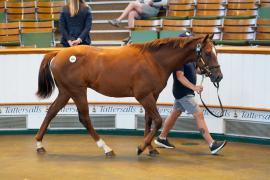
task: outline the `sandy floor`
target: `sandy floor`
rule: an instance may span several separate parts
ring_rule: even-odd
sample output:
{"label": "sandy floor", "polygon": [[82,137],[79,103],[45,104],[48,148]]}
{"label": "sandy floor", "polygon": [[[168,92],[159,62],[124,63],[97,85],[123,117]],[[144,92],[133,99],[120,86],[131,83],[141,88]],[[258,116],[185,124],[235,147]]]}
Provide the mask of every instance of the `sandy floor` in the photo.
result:
{"label": "sandy floor", "polygon": [[187,139],[172,138],[170,141],[176,145],[176,149],[171,150],[159,148],[160,156],[152,158],[147,155],[147,151],[141,156],[136,156],[136,148],[142,141],[142,137],[126,136],[102,136],[105,141],[113,148],[117,156],[113,158],[105,158],[102,150],[97,148],[96,145],[88,135],[46,135],[43,142],[47,151],[45,155],[38,155],[35,151],[35,143],[33,135],[6,136],[0,135],[0,180],[7,180],[13,179],[24,180],[62,179],[66,180],[73,179],[79,180],[84,179],[110,179],[114,180],[125,179],[131,180],[132,179],[193,179],[191,180],[212,179],[218,180],[225,179],[251,179],[255,180],[260,179],[265,180],[270,179],[270,146],[259,145],[238,143],[229,142],[220,154],[216,156],[211,155],[207,146],[204,141]]}

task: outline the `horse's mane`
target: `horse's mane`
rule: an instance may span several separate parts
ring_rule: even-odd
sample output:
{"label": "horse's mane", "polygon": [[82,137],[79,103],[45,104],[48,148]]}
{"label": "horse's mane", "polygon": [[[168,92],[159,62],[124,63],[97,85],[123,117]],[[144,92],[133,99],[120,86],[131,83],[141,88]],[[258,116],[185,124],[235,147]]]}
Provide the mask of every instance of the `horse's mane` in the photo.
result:
{"label": "horse's mane", "polygon": [[171,48],[182,48],[186,47],[186,46],[194,41],[196,41],[202,38],[203,37],[177,37],[175,38],[164,38],[155,40],[150,42],[144,43],[135,44],[131,44],[130,47],[137,48],[138,48],[143,51],[147,50],[154,51],[166,46],[166,47]]}

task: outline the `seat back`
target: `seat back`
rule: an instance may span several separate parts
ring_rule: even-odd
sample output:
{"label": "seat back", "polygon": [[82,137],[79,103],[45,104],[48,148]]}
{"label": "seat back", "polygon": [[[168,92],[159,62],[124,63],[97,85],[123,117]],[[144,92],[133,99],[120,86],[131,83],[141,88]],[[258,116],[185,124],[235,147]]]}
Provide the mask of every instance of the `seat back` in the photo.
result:
{"label": "seat back", "polygon": [[20,35],[19,26],[19,22],[13,22],[11,23],[0,23],[0,46],[8,47],[9,46],[20,46]]}
{"label": "seat back", "polygon": [[270,0],[260,0],[260,6],[263,7],[270,7]]}
{"label": "seat back", "polygon": [[45,2],[39,1],[37,4],[37,16],[39,21],[57,20],[59,20],[60,16],[60,12],[62,11],[63,6],[65,6],[65,1],[59,1],[49,2]]}
{"label": "seat back", "polygon": [[8,22],[17,21],[35,21],[36,19],[36,3],[35,1],[25,2],[12,2],[8,1],[7,0],[6,5],[7,20]]}
{"label": "seat back", "polygon": [[227,0],[197,0],[197,4],[226,4],[227,2]]}
{"label": "seat back", "polygon": [[214,34],[213,40],[220,40],[221,38],[221,29],[223,21],[222,19],[208,19],[207,21],[203,19],[193,19],[192,22],[192,28],[191,30],[193,35],[198,36],[204,36],[208,34]]}
{"label": "seat back", "polygon": [[259,18],[270,19],[270,4],[269,2],[269,6],[261,6],[258,10],[258,16]]}
{"label": "seat back", "polygon": [[0,2],[0,23],[6,22],[6,17],[5,6],[5,2]]}
{"label": "seat back", "polygon": [[185,17],[194,16],[195,12],[195,2],[192,0],[170,0],[168,4],[168,7],[167,16],[180,17]]}
{"label": "seat back", "polygon": [[27,46],[42,47],[52,47],[55,45],[54,34],[54,25],[53,21],[49,21],[45,22],[22,22],[21,25],[21,36],[22,46]]}
{"label": "seat back", "polygon": [[270,19],[257,19],[256,35],[256,38],[254,39],[259,40],[266,40],[270,41]]}
{"label": "seat back", "polygon": [[249,19],[224,19],[223,25],[226,26],[252,26],[252,27],[256,26],[256,18],[253,18]]}
{"label": "seat back", "polygon": [[173,37],[178,37],[179,35],[180,34],[187,31],[190,31],[191,24],[191,20],[190,19],[182,20],[167,19],[163,19],[162,22],[162,30],[160,32],[160,38]]}
{"label": "seat back", "polygon": [[134,30],[152,30],[157,31],[161,26],[161,20],[157,19],[159,20],[135,20],[134,23]]}
{"label": "seat back", "polygon": [[253,40],[254,38],[254,28],[250,27],[233,27],[226,26],[228,27],[224,27],[223,30],[222,40]]}
{"label": "seat back", "polygon": [[159,38],[158,33],[159,30],[161,25],[161,21],[159,20],[135,20],[134,23],[134,27],[131,31],[131,41],[134,43],[141,43],[151,41],[155,39]]}
{"label": "seat back", "polygon": [[258,5],[257,1],[253,0],[242,1],[232,0],[231,1],[229,0],[228,3],[227,8],[227,12],[226,16],[257,16],[258,12]]}

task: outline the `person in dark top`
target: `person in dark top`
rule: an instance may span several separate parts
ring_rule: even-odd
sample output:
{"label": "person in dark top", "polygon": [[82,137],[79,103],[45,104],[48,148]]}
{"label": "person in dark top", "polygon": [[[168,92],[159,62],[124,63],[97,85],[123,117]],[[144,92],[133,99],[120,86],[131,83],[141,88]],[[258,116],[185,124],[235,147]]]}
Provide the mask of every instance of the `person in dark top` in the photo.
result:
{"label": "person in dark top", "polygon": [[[196,75],[198,71],[196,67],[196,62],[186,63],[182,68],[176,70],[173,74],[173,93],[175,100],[172,111],[166,119],[164,125],[163,129],[161,133],[158,138],[154,141],[156,144],[165,148],[174,148],[175,146],[169,142],[167,136],[170,130],[174,125],[177,119],[181,114],[182,112],[187,111],[188,113],[193,115],[196,120],[198,129],[209,146],[211,154],[216,154],[220,150],[226,145],[226,141],[214,141],[210,134],[205,121],[203,113],[201,109],[195,100],[195,92],[200,93],[203,91],[203,86],[199,85],[196,85],[197,76]],[[180,34],[181,37],[190,36],[187,34]]]}
{"label": "person in dark top", "polygon": [[89,34],[91,29],[92,23],[92,17],[91,10],[84,1],[85,0],[70,0],[68,5],[65,6],[60,14],[59,27],[61,34],[62,34],[61,43],[64,47],[69,47],[82,44],[86,45],[90,45],[91,43],[90,35]]}

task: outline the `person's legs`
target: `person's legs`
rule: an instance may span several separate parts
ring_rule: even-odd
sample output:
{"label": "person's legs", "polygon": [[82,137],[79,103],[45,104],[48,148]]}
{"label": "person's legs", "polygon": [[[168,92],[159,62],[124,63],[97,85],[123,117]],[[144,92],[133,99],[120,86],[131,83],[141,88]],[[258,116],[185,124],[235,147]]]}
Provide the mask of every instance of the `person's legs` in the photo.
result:
{"label": "person's legs", "polygon": [[158,138],[154,141],[156,145],[166,148],[174,148],[175,146],[173,144],[169,143],[167,136],[169,132],[174,125],[177,119],[181,114],[184,110],[179,101],[179,100],[176,99],[174,103],[173,109],[172,110],[168,117],[166,119],[164,123],[164,125],[161,133]]}
{"label": "person's legs", "polygon": [[135,11],[139,13],[143,12],[142,11],[142,7],[140,3],[136,1],[134,2],[130,2],[128,6],[126,7],[124,11],[116,20],[120,21],[127,17],[131,11]]}
{"label": "person's legs", "polygon": [[208,144],[210,147],[213,142],[214,141],[211,136],[208,129],[204,118],[203,113],[202,111],[198,111],[193,114],[193,115],[196,120],[197,125],[198,129],[205,140]]}
{"label": "person's legs", "polygon": [[134,21],[135,19],[140,17],[138,12],[134,10],[130,11],[130,13],[128,15],[128,26],[129,28],[134,27]]}
{"label": "person's legs", "polygon": [[161,138],[166,138],[169,132],[174,125],[177,119],[181,114],[181,111],[176,109],[173,109],[169,115],[166,119],[164,123],[164,126],[160,135],[158,136]]}
{"label": "person's legs", "polygon": [[189,112],[187,113],[193,114],[193,115],[196,120],[197,126],[200,132],[205,140],[208,144],[212,155],[217,154],[217,152],[223,148],[226,144],[226,141],[214,141],[210,134],[207,126],[205,121],[203,113],[201,109],[198,105],[194,98],[194,96],[186,96],[180,100],[182,100],[182,106]]}
{"label": "person's legs", "polygon": [[[107,21],[112,25],[115,26],[119,26],[119,24],[121,21],[122,20],[127,17],[128,17],[130,12],[135,11],[139,14],[140,13],[142,12],[142,6],[139,2],[135,1],[136,2],[130,2],[128,6],[124,9],[123,13],[116,19],[111,20]],[[133,20],[134,22],[134,19]]]}

